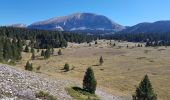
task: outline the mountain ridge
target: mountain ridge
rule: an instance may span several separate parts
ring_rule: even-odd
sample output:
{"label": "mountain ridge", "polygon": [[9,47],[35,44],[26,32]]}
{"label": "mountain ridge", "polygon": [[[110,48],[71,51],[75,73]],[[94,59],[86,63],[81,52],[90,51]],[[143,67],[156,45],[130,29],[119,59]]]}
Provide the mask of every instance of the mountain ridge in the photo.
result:
{"label": "mountain ridge", "polygon": [[170,32],[170,20],[159,20],[161,21],[151,22],[147,22],[139,23],[135,25],[125,29],[119,32],[122,33],[165,33]]}
{"label": "mountain ridge", "polygon": [[75,13],[67,16],[59,17],[57,17],[51,18],[47,20],[43,21],[36,22],[28,26],[28,28],[38,29],[51,30],[67,31],[71,31],[86,30],[95,30],[93,31],[99,30],[103,31],[107,30],[114,32],[124,29],[124,26],[118,24],[114,22],[105,16],[101,15],[99,15],[92,13]]}

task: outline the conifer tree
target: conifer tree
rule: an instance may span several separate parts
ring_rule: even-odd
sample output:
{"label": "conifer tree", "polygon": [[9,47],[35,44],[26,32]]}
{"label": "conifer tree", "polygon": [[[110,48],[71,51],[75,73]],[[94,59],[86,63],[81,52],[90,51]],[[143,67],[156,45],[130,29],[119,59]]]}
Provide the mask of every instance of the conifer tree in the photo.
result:
{"label": "conifer tree", "polygon": [[83,88],[84,90],[89,92],[93,94],[94,94],[96,90],[97,82],[95,78],[94,73],[91,67],[90,67],[88,68],[87,68],[83,81]]}
{"label": "conifer tree", "polygon": [[32,53],[31,59],[34,60],[35,60],[35,53]]}
{"label": "conifer tree", "polygon": [[71,70],[69,68],[69,64],[67,62],[64,66],[64,70],[67,71]]}
{"label": "conifer tree", "polygon": [[32,45],[31,47],[31,53],[34,53],[35,51]]}
{"label": "conifer tree", "polygon": [[1,44],[3,44],[0,40],[0,61],[4,60],[3,59],[3,45]]}
{"label": "conifer tree", "polygon": [[41,51],[41,56],[44,56],[45,54],[44,50]]}
{"label": "conifer tree", "polygon": [[157,100],[157,95],[155,94],[150,81],[147,75],[146,74],[144,78],[136,89],[136,93],[132,96],[133,98],[133,100]]}
{"label": "conifer tree", "polygon": [[18,39],[17,44],[18,47],[20,52],[23,50],[23,44],[21,39]]}
{"label": "conifer tree", "polygon": [[58,55],[62,55],[61,49],[59,49],[58,54]]}
{"label": "conifer tree", "polygon": [[48,59],[50,56],[50,49],[48,49],[45,51],[44,58],[44,59]]}
{"label": "conifer tree", "polygon": [[38,52],[41,50],[38,48],[37,51]]}
{"label": "conifer tree", "polygon": [[33,69],[33,67],[31,63],[30,64],[28,60],[25,67],[25,70],[32,71]]}
{"label": "conifer tree", "polygon": [[25,52],[29,53],[27,52],[29,52],[29,48],[27,44],[24,51]]}
{"label": "conifer tree", "polygon": [[95,44],[98,44],[97,40],[96,42],[95,40]]}
{"label": "conifer tree", "polygon": [[53,56],[54,52],[54,48],[51,49],[51,53]]}
{"label": "conifer tree", "polygon": [[10,40],[7,39],[4,45],[3,52],[3,56],[5,60],[12,59],[12,51],[11,44]]}
{"label": "conifer tree", "polygon": [[99,60],[100,65],[102,65],[104,61],[103,62],[103,57],[101,56]]}

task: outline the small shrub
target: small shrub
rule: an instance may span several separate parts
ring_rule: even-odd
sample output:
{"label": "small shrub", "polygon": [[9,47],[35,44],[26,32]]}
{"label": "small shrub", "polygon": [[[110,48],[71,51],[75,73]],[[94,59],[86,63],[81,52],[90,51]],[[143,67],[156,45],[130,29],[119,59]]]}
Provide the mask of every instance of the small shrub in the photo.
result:
{"label": "small shrub", "polygon": [[99,60],[100,65],[102,65],[104,61],[103,62],[103,57],[101,56]]}
{"label": "small shrub", "polygon": [[25,68],[25,70],[32,71],[33,69],[31,62],[30,64],[29,61],[27,61]]}
{"label": "small shrub", "polygon": [[67,71],[69,71],[69,64],[67,62],[64,66],[64,70]]}
{"label": "small shrub", "polygon": [[41,66],[38,66],[36,69],[38,72],[41,68]]}
{"label": "small shrub", "polygon": [[40,92],[35,94],[36,98],[38,98],[44,100],[58,100],[53,96],[51,95],[42,91],[40,91]]}

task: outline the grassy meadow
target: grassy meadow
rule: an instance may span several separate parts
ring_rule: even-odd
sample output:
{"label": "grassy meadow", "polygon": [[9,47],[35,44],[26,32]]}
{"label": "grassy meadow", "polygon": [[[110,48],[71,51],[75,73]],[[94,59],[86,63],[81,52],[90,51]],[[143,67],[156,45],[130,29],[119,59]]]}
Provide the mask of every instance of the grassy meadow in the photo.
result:
{"label": "grassy meadow", "polygon": [[[91,66],[94,70],[95,76],[98,82],[97,87],[103,89],[108,92],[114,95],[119,96],[131,96],[135,91],[136,86],[140,83],[145,74],[148,74],[154,88],[154,89],[158,96],[158,100],[168,100],[170,97],[170,47],[146,47],[141,43],[144,47],[137,47],[138,43],[120,42],[112,40],[110,46],[110,41],[99,40],[97,45],[93,42],[90,47],[89,44],[84,43],[80,44],[69,43],[68,48],[61,49],[63,55],[57,55],[59,49],[54,49],[54,55],[49,58],[50,59],[44,60],[40,55],[41,49],[39,53],[35,50],[36,59],[31,61],[31,53],[22,53],[22,60],[16,64],[17,68],[25,69],[23,68],[28,60],[33,63],[34,71],[37,72],[36,69],[37,67],[41,67],[39,72],[53,77],[57,77],[69,80],[73,80],[82,84],[83,77],[87,67]],[[65,72],[61,69],[63,69],[65,63],[69,63],[71,71]],[[99,59],[101,55],[104,60],[103,65],[99,65]],[[116,46],[112,46],[115,42]]]}

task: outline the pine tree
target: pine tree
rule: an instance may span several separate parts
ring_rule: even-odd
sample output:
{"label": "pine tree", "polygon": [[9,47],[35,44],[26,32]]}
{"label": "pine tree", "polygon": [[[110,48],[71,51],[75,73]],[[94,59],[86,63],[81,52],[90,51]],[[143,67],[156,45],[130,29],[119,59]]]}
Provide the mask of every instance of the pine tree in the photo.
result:
{"label": "pine tree", "polygon": [[147,75],[146,74],[144,78],[139,85],[139,87],[137,87],[136,92],[132,97],[133,97],[133,100],[157,100],[157,95],[155,94],[150,81]]}
{"label": "pine tree", "polygon": [[41,51],[41,56],[44,56],[45,54],[44,50]]}
{"label": "pine tree", "polygon": [[32,71],[33,69],[33,67],[31,63],[30,64],[28,60],[25,67],[25,70]]}
{"label": "pine tree", "polygon": [[100,65],[102,65],[104,61],[103,62],[103,57],[101,56],[99,60]]}
{"label": "pine tree", "polygon": [[33,60],[35,60],[35,54],[33,52],[31,58]]}
{"label": "pine tree", "polygon": [[31,45],[31,53],[34,53],[35,51],[33,47]]}
{"label": "pine tree", "polygon": [[69,68],[69,64],[67,62],[64,66],[64,70],[67,71],[71,70]]}
{"label": "pine tree", "polygon": [[96,89],[97,83],[96,79],[95,78],[94,73],[91,67],[89,67],[89,69],[88,67],[84,77],[83,82],[83,89],[93,94],[94,94]]}
{"label": "pine tree", "polygon": [[115,42],[113,45],[114,46],[116,46]]}
{"label": "pine tree", "polygon": [[23,50],[23,44],[21,39],[18,39],[17,44],[18,47],[20,52]]}
{"label": "pine tree", "polygon": [[53,56],[54,52],[54,48],[51,49],[51,53]]}
{"label": "pine tree", "polygon": [[50,49],[47,49],[45,52],[44,59],[48,59],[50,56]]}
{"label": "pine tree", "polygon": [[95,44],[98,44],[97,40],[96,42],[95,40]]}
{"label": "pine tree", "polygon": [[0,61],[4,60],[3,59],[3,45],[1,44],[3,44],[0,40]]}
{"label": "pine tree", "polygon": [[6,40],[3,48],[3,56],[5,60],[12,59],[12,54],[13,56],[12,51],[11,44],[10,40]]}
{"label": "pine tree", "polygon": [[41,49],[37,49],[38,54],[40,50]]}
{"label": "pine tree", "polygon": [[27,44],[24,51],[25,52],[29,53],[27,52],[29,52],[29,48]]}
{"label": "pine tree", "polygon": [[59,49],[58,54],[58,55],[62,55],[61,49]]}

